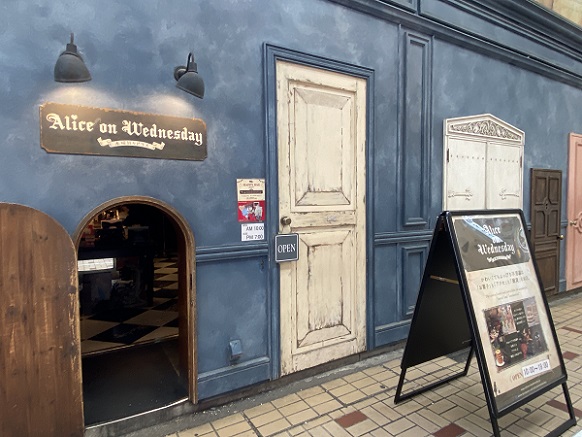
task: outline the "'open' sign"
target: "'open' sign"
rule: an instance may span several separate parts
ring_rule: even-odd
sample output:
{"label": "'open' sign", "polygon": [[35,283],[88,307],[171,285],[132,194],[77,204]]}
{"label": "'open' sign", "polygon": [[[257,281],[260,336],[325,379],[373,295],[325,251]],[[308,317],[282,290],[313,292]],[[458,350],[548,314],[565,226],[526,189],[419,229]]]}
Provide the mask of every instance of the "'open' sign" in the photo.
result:
{"label": "'open' sign", "polygon": [[279,234],[275,236],[275,260],[278,264],[280,262],[293,261],[297,260],[299,256],[298,238],[298,234],[294,233],[292,234]]}

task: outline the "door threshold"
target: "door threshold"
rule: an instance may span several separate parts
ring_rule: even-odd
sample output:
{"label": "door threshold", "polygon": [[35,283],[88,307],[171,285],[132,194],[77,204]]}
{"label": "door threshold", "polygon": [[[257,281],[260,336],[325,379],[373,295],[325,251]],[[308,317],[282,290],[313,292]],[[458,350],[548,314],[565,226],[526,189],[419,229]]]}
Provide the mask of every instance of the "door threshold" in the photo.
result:
{"label": "door threshold", "polygon": [[190,402],[188,398],[183,398],[165,406],[130,416],[101,423],[86,426],[84,436],[87,437],[95,437],[118,436],[126,434],[161,423],[166,422],[172,419],[185,414],[196,412],[196,406]]}

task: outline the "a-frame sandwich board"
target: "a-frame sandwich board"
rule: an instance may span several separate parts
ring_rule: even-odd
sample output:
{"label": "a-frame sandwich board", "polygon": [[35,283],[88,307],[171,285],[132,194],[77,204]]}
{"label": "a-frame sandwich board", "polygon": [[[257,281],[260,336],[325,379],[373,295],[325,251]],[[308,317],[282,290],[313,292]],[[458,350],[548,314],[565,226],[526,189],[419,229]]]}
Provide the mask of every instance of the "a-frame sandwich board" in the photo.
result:
{"label": "a-frame sandwich board", "polygon": [[[401,374],[395,397],[395,404],[467,374],[473,353],[477,360],[494,434],[500,436],[498,419],[561,384],[570,418],[546,435],[556,437],[577,423],[566,382],[567,374],[548,304],[542,289],[539,273],[533,257],[522,210],[486,210],[480,211],[445,211],[439,217],[436,224],[401,364]],[[406,371],[412,367],[462,350],[468,350],[468,357],[463,371],[407,393],[402,393]]]}

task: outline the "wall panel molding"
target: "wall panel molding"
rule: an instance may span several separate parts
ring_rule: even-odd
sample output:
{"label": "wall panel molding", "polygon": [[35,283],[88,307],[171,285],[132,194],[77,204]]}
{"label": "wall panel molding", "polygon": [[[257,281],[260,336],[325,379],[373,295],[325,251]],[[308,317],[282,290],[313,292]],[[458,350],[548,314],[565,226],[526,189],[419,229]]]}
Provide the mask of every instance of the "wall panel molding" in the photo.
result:
{"label": "wall panel molding", "polygon": [[269,247],[267,242],[261,243],[251,243],[238,245],[210,246],[200,247],[196,248],[196,262],[199,263],[227,260],[249,258],[268,256]]}
{"label": "wall panel molding", "polygon": [[379,233],[374,236],[374,246],[380,246],[391,245],[399,243],[416,242],[420,240],[425,241],[430,241],[433,234],[433,230],[426,230],[428,231],[390,233]]}
{"label": "wall panel molding", "polygon": [[226,392],[243,388],[250,385],[269,380],[270,378],[270,361],[269,357],[261,357],[254,360],[242,363],[236,366],[229,366],[208,372],[200,373],[198,383],[200,400],[209,398]]}
{"label": "wall panel molding", "polygon": [[418,1],[420,0],[379,0],[380,2],[393,5],[402,7],[408,10],[415,11],[417,10],[418,6]]}
{"label": "wall panel molding", "polygon": [[403,245],[400,250],[401,256],[401,270],[400,305],[401,303],[400,314],[402,319],[408,319],[412,317],[417,297],[425,266],[429,248],[429,244],[411,244]]}
{"label": "wall panel molding", "polygon": [[400,113],[399,171],[399,184],[400,228],[406,228],[411,227],[426,228],[429,222],[428,211],[430,188],[431,134],[432,106],[431,102],[432,86],[432,37],[401,29],[401,40],[402,44],[400,68],[401,86]]}
{"label": "wall panel molding", "polygon": [[[410,29],[433,36],[441,40],[542,75],[551,79],[582,89],[582,33],[578,27],[527,0],[473,0],[469,2],[465,0],[419,0],[418,9],[421,13],[375,0],[327,0],[393,23],[397,23]],[[469,32],[449,24],[451,13],[465,16],[460,22],[473,24]],[[511,42],[499,38],[498,31],[513,37]],[[439,8],[447,9],[450,15],[443,15]],[[515,47],[518,41],[522,47]]]}

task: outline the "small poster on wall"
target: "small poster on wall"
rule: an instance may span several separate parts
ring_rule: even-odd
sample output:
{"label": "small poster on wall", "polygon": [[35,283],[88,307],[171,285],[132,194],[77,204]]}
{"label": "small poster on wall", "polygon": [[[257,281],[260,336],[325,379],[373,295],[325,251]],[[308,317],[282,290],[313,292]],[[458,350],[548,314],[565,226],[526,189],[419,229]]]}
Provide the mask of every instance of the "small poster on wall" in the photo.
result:
{"label": "small poster on wall", "polygon": [[264,222],[266,218],[265,187],[265,179],[237,179],[237,204],[238,210],[237,214],[239,222],[243,223],[250,222]]}

